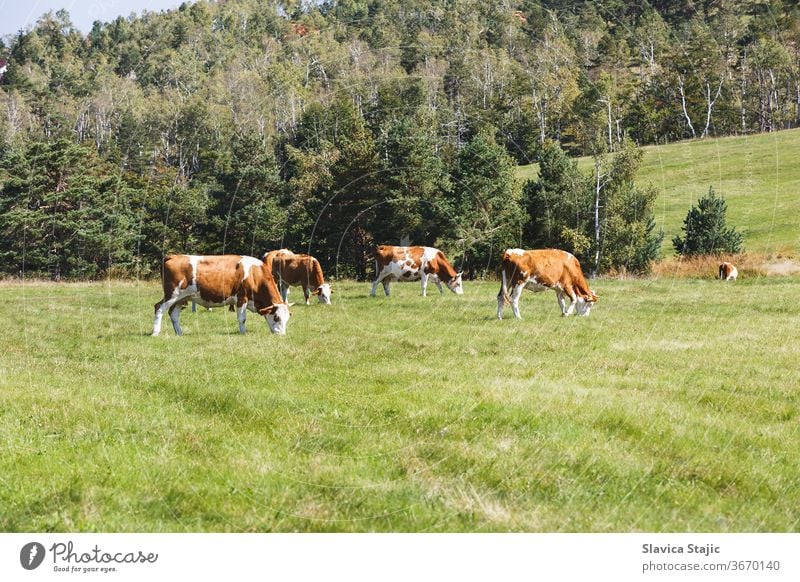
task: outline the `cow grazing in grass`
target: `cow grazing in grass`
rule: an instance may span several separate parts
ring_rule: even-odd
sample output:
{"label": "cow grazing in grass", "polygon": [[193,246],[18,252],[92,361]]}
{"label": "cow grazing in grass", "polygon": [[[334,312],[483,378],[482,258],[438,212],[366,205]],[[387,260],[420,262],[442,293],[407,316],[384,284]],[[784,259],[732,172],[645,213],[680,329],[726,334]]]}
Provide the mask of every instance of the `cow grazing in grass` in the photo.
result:
{"label": "cow grazing in grass", "polygon": [[323,272],[317,259],[312,256],[304,254],[296,254],[286,249],[281,249],[274,254],[272,265],[273,274],[284,301],[287,301],[290,286],[302,286],[306,304],[309,304],[309,299],[311,295],[317,296],[320,303],[331,304],[331,286],[325,282]]}
{"label": "cow grazing in grass", "polygon": [[[519,300],[523,289],[527,287],[535,292],[553,289],[556,293],[563,316],[571,315],[576,306],[578,315],[588,316],[592,307],[598,298],[593,291],[589,289],[578,261],[573,255],[565,251],[555,249],[537,250],[507,249],[502,260],[502,283],[497,299],[497,317],[502,320],[502,313],[505,303],[510,303],[515,317],[521,319],[519,308]],[[566,298],[570,298],[570,305],[566,306]]]}
{"label": "cow grazing in grass", "polygon": [[236,307],[240,333],[245,333],[245,322],[247,309],[264,316],[272,333],[284,335],[290,315],[289,306],[282,299],[273,278],[271,265],[273,257],[269,254],[264,262],[253,257],[236,255],[199,256],[195,255],[168,255],[164,260],[162,272],[164,298],[155,305],[155,316],[152,336],[156,336],[160,333],[163,314],[169,312],[176,335],[183,335],[179,320],[181,310],[189,300],[206,307],[229,305]]}
{"label": "cow grazing in grass", "polygon": [[736,268],[732,263],[728,262],[722,262],[719,267],[719,279],[725,281],[736,280],[738,276],[738,272]]}
{"label": "cow grazing in grass", "polygon": [[394,246],[382,245],[377,247],[375,256],[376,264],[376,280],[372,283],[371,296],[376,296],[377,287],[379,283],[383,284],[385,295],[390,296],[390,282],[395,281],[412,281],[421,280],[422,296],[426,296],[428,280],[432,280],[437,286],[440,292],[443,293],[442,282],[453,292],[458,295],[463,294],[462,279],[462,273],[457,273],[447,260],[444,254],[437,249],[431,247],[413,246]]}

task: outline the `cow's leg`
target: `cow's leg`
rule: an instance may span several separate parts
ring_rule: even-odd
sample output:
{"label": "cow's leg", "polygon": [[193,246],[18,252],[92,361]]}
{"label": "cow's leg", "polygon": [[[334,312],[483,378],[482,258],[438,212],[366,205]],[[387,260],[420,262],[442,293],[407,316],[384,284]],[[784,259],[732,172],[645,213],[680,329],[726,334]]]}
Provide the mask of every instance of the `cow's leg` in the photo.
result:
{"label": "cow's leg", "polygon": [[519,303],[520,297],[525,286],[524,282],[514,286],[511,296],[511,305],[515,318],[522,319],[519,310]]}
{"label": "cow's leg", "polygon": [[372,285],[371,294],[370,292],[371,297],[376,297],[376,293],[378,284],[383,282],[385,292],[387,296],[389,295],[388,290],[387,282],[385,280],[387,274],[385,271],[381,271],[381,272],[377,274],[376,278]]}
{"label": "cow's leg", "polygon": [[385,296],[388,297],[390,296],[390,285],[391,281],[389,277],[385,277],[382,282],[384,290]]}
{"label": "cow's leg", "polygon": [[180,325],[180,314],[185,302],[177,302],[169,309],[169,313],[176,336],[182,336],[182,329]]}
{"label": "cow's leg", "polygon": [[179,284],[174,290],[171,297],[169,299],[165,297],[161,302],[155,304],[154,308],[155,308],[154,322],[152,336],[158,336],[161,330],[161,326],[163,315],[165,311],[170,312],[171,317],[171,309],[180,299],[181,289]]}
{"label": "cow's leg", "polygon": [[441,295],[442,293],[443,295],[443,288],[441,282],[441,281],[437,276],[434,280],[435,283]]}
{"label": "cow's leg", "polygon": [[281,296],[284,302],[288,304],[288,297],[290,290],[290,286],[286,283],[282,281],[281,284],[280,288],[281,292]]}
{"label": "cow's leg", "polygon": [[566,310],[567,311],[562,311],[564,316],[568,316],[572,314],[574,310],[577,303],[577,295],[572,287],[568,287],[566,290],[566,294],[570,299],[570,303]]}
{"label": "cow's leg", "polygon": [[310,298],[311,292],[309,288],[305,286],[303,286],[303,291],[305,299],[305,304],[308,305],[310,304]]}
{"label": "cow's leg", "polygon": [[562,312],[562,315],[567,316],[566,304],[565,300],[566,294],[560,289],[555,289],[556,294],[559,305]]}
{"label": "cow's leg", "polygon": [[421,268],[420,273],[420,277],[422,289],[422,296],[426,298],[427,288],[428,278],[429,276]]}
{"label": "cow's leg", "polygon": [[236,309],[237,313],[237,317],[239,325],[239,334],[245,334],[246,332],[245,325],[247,308],[248,304],[246,297],[244,301],[238,304]]}
{"label": "cow's leg", "polygon": [[163,317],[165,298],[155,304],[154,307],[155,312],[154,319],[152,335],[154,337],[159,335],[161,328],[161,322]]}
{"label": "cow's leg", "polygon": [[507,297],[507,281],[505,271],[503,268],[501,275],[502,276],[501,285],[497,298],[497,318],[502,321],[502,316],[503,308],[505,304]]}

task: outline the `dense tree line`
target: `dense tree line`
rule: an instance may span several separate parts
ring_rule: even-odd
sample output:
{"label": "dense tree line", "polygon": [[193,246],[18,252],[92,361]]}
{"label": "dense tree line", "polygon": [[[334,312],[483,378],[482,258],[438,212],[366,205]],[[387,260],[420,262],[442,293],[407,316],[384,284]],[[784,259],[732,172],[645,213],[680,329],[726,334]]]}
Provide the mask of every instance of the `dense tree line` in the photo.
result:
{"label": "dense tree line", "polygon": [[[370,249],[375,242],[437,244],[457,256],[460,264],[478,273],[492,268],[500,246],[558,245],[572,250],[596,271],[615,269],[646,270],[661,240],[651,221],[653,192],[632,184],[638,156],[631,145],[796,127],[800,122],[800,33],[797,1],[589,2],[352,0],[318,3],[229,0],[184,4],[177,10],[98,22],[85,37],[73,27],[65,11],[44,15],[32,28],[5,39],[0,54],[8,63],[0,88],[0,272],[92,277],[108,271],[147,273],[156,269],[163,253],[172,251],[252,253],[281,245],[310,250],[341,275],[367,277]],[[514,180],[513,164],[541,160],[543,171],[538,183],[522,185]],[[563,153],[595,156],[594,176],[580,176]]]}

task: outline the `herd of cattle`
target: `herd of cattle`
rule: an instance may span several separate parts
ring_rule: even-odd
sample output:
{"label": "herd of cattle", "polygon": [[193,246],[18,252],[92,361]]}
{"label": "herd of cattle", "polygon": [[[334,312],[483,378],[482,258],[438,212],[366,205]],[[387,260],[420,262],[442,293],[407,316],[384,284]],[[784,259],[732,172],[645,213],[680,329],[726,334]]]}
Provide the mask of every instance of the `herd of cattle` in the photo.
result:
{"label": "herd of cattle", "polygon": [[[183,307],[190,301],[209,308],[228,305],[237,312],[240,333],[245,333],[246,311],[250,310],[264,316],[272,333],[284,335],[290,315],[288,297],[290,286],[301,286],[307,305],[312,294],[323,304],[330,304],[332,291],[324,276],[318,260],[311,256],[282,249],[266,253],[262,259],[239,255],[169,255],[165,257],[162,270],[164,296],[155,306],[153,336],[159,335],[164,312],[169,314],[175,333],[181,336],[180,314]],[[577,311],[578,315],[588,316],[598,297],[588,286],[578,261],[571,253],[555,249],[535,250],[507,249],[502,257],[501,286],[497,298],[497,318],[502,319],[503,306],[510,304],[515,317],[520,319],[519,300],[524,288],[535,291],[554,290],[563,315],[568,316]],[[382,283],[386,297],[390,295],[390,282],[421,280],[422,296],[426,295],[428,282],[432,281],[443,294],[442,283],[456,295],[463,294],[462,273],[455,270],[441,251],[432,247],[380,245],[375,252],[376,278],[372,285],[371,296],[375,297],[378,284]],[[719,266],[719,279],[736,280],[738,270],[726,261]]]}

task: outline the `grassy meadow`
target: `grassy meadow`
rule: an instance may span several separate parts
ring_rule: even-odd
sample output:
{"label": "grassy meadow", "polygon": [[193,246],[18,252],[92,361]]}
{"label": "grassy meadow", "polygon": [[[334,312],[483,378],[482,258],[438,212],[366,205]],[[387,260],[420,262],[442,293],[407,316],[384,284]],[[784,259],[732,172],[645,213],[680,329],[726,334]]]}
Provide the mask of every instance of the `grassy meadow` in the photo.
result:
{"label": "grassy meadow", "polygon": [[[658,225],[666,234],[662,247],[663,256],[674,255],[671,240],[680,230],[687,212],[711,186],[728,201],[728,221],[744,234],[745,250],[757,253],[800,252],[800,165],[796,162],[800,147],[800,130],[796,129],[768,134],[677,142],[669,145],[644,147],[644,157],[637,179],[641,185],[652,184],[660,190],[655,212]],[[538,165],[520,166],[518,174],[523,180],[538,176]],[[586,172],[593,172],[593,161],[589,158],[579,158],[579,166]]]}
{"label": "grassy meadow", "polygon": [[0,283],[3,328],[0,343],[0,522],[1,531],[576,531],[580,532],[637,531],[800,531],[800,475],[798,297],[800,278],[743,278],[734,284],[689,279],[597,280],[593,286],[601,298],[590,318],[562,318],[553,293],[524,294],[521,321],[495,319],[496,282],[466,282],[466,294],[420,297],[418,284],[394,285],[394,297],[370,299],[368,283],[337,283],[334,306],[294,306],[287,337],[272,336],[263,320],[249,313],[247,336],[239,336],[234,314],[224,309],[183,313],[184,338],[176,338],[167,319],[161,337],[151,339],[152,305],[161,296],[156,282],[113,282],[86,284]]}

